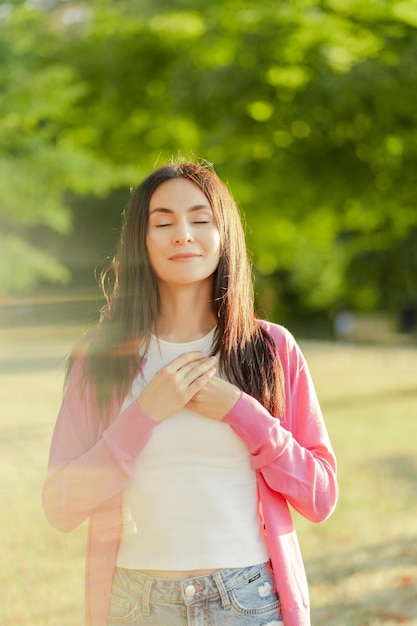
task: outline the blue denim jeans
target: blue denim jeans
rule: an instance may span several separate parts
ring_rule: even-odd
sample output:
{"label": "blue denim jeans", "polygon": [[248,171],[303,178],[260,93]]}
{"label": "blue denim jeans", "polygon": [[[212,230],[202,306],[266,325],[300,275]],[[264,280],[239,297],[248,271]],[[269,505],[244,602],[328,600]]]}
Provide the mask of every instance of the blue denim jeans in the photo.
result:
{"label": "blue denim jeans", "polygon": [[133,626],[274,626],[283,626],[278,595],[274,589],[274,583],[269,562],[265,564],[235,569],[220,569],[205,575],[179,580],[172,580],[152,577],[135,570],[116,568],[113,583],[107,625],[126,624]]}

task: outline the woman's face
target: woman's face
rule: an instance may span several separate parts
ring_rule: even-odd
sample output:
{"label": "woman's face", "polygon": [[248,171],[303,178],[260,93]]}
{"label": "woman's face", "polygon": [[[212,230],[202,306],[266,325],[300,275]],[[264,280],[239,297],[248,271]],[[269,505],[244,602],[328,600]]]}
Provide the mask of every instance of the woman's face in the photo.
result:
{"label": "woman's face", "polygon": [[189,285],[211,280],[219,262],[221,245],[219,231],[214,221],[214,215],[207,198],[197,185],[184,178],[175,178],[162,183],[152,195],[149,206],[149,217],[146,244],[150,262],[159,282],[174,285]]}

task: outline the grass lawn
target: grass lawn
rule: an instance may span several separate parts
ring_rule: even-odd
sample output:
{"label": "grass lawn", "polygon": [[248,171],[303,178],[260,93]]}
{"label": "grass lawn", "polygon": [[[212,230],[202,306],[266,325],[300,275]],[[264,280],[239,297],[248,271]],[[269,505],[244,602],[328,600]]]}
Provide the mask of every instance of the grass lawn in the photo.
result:
{"label": "grass lawn", "polygon": [[[337,510],[328,522],[317,526],[295,516],[310,582],[313,626],[389,626],[397,624],[417,626],[417,349],[404,347],[350,346],[308,342],[302,344],[310,366],[339,463],[340,498]],[[77,334],[76,328],[40,328],[1,330],[0,337],[2,349],[0,360],[1,399],[0,472],[2,502],[0,528],[4,548],[0,567],[0,626],[80,626],[83,622],[83,581],[85,526],[65,536],[47,526],[40,505],[40,491],[46,468],[50,438],[60,400],[65,358]]]}

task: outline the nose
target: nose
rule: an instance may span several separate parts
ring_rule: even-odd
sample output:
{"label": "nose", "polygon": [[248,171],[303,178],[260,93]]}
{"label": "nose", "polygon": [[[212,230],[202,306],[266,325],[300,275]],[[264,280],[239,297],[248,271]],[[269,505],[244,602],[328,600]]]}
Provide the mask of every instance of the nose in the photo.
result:
{"label": "nose", "polygon": [[193,237],[191,233],[187,223],[179,223],[176,228],[173,237],[173,242],[178,245],[183,245],[193,241]]}

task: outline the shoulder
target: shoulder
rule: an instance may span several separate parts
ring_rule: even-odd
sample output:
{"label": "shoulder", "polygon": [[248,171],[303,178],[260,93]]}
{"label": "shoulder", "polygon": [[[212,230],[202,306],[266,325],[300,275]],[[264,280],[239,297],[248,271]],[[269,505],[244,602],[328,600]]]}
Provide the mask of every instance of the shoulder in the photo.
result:
{"label": "shoulder", "polygon": [[295,339],[291,332],[288,329],[281,325],[264,320],[258,318],[257,322],[260,326],[268,332],[278,350],[285,347],[290,350],[297,347],[297,344]]}
{"label": "shoulder", "polygon": [[281,325],[263,320],[257,320],[260,326],[268,332],[273,342],[286,376],[294,377],[306,367],[306,361],[301,349],[293,335],[288,329]]}
{"label": "shoulder", "polygon": [[89,343],[83,340],[79,340],[73,347],[68,357],[66,365],[65,386],[71,383],[78,382],[82,377],[85,364],[87,359]]}

